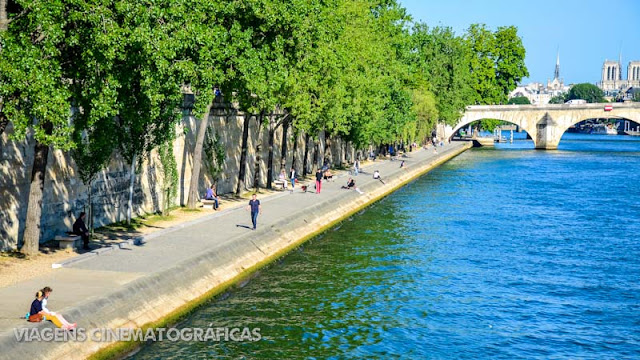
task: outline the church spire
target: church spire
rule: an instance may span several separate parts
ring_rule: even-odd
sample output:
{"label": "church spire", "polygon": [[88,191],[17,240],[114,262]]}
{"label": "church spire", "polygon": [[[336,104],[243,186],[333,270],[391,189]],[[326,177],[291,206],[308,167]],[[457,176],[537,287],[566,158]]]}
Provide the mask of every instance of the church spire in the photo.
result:
{"label": "church spire", "polygon": [[557,57],[556,62],[554,74],[554,79],[559,79],[560,75],[560,67],[559,52],[559,48],[557,52]]}
{"label": "church spire", "polygon": [[622,60],[621,49],[620,47],[619,58],[619,66],[618,77],[620,77],[616,80],[622,80]]}

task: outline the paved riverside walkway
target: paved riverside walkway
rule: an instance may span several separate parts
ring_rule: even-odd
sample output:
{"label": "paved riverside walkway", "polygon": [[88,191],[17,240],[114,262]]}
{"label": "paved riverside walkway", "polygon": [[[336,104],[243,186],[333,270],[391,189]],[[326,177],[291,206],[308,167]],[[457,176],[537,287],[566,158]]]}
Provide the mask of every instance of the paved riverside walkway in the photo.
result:
{"label": "paved riverside walkway", "polygon": [[[245,207],[228,209],[194,222],[190,225],[167,231],[142,244],[107,252],[58,269],[44,276],[34,278],[0,289],[0,359],[28,355],[37,355],[37,351],[48,351],[30,349],[26,353],[21,350],[12,356],[10,352],[25,344],[15,342],[13,328],[53,326],[49,323],[41,324],[28,323],[21,317],[27,312],[35,292],[44,286],[50,286],[54,290],[49,301],[48,308],[66,315],[69,321],[78,323],[78,327],[91,328],[101,324],[97,319],[93,321],[78,314],[90,314],[96,303],[111,301],[121,306],[129,300],[118,290],[135,281],[159,281],[157,275],[169,271],[183,271],[199,261],[197,257],[219,249],[228,256],[246,257],[242,248],[235,243],[249,242],[262,252],[261,238],[276,235],[281,231],[276,227],[284,227],[283,221],[291,222],[291,226],[296,226],[296,219],[302,220],[306,216],[330,206],[335,202],[361,197],[385,185],[372,178],[373,171],[378,169],[387,184],[394,178],[403,176],[414,167],[423,166],[440,158],[462,150],[468,144],[456,142],[438,148],[438,154],[434,154],[432,149],[415,151],[396,161],[377,161],[364,168],[365,173],[355,176],[356,186],[366,192],[362,196],[355,191],[341,189],[349,176],[345,173],[332,182],[323,181],[321,194],[315,194],[312,182],[307,193],[302,192],[299,185],[292,194],[288,191],[260,199],[263,213],[258,218],[258,229],[252,232],[250,216]],[[405,160],[405,169],[399,169],[401,160]],[[47,347],[56,345],[48,342]],[[165,296],[161,292],[158,297]]]}

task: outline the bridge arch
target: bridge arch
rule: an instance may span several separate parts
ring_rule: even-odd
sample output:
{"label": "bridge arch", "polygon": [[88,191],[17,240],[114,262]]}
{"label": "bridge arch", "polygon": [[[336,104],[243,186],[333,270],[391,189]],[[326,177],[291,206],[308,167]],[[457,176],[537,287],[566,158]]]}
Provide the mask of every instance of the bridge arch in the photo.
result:
{"label": "bridge arch", "polygon": [[640,103],[602,103],[596,103],[592,104],[559,104],[537,105],[479,105],[467,106],[464,114],[458,123],[449,131],[444,134],[449,138],[461,128],[475,121],[483,119],[497,119],[517,125],[523,130],[527,132],[533,140],[536,148],[541,149],[556,149],[562,136],[569,127],[585,119],[598,118],[623,118],[640,124]]}
{"label": "bridge arch", "polygon": [[499,120],[504,122],[518,126],[520,130],[526,132],[533,140],[536,133],[532,134],[530,130],[528,130],[520,125],[522,124],[506,117],[502,118],[481,116],[477,116],[475,117],[471,117],[463,122],[458,124],[454,127],[452,132],[449,138],[453,137],[458,131],[462,129],[475,122],[479,121],[492,119],[493,120]]}
{"label": "bridge arch", "polygon": [[561,136],[571,127],[583,121],[591,119],[607,119],[626,120],[634,122],[640,126],[640,113],[636,114],[631,113],[626,116],[616,115],[610,115],[606,114],[601,116],[593,117],[577,116],[570,120],[561,123],[562,125],[558,128],[561,132]]}

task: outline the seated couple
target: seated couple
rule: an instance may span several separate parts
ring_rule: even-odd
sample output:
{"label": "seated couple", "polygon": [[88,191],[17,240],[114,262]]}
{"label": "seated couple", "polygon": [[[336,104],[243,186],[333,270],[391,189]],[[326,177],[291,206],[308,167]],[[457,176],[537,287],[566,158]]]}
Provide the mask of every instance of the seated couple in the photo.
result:
{"label": "seated couple", "polygon": [[330,181],[328,180],[333,180],[333,175],[330,169],[328,169],[324,171],[323,176],[324,180]]}
{"label": "seated couple", "polygon": [[214,210],[218,210],[219,208],[219,196],[217,195],[216,186],[215,184],[212,184],[210,188],[208,189],[206,194],[204,198],[206,200],[213,200],[214,202]]}
{"label": "seated couple", "polygon": [[48,298],[52,291],[51,287],[44,287],[43,289],[37,292],[35,300],[32,302],[30,310],[25,317],[31,322],[40,322],[44,320],[48,320],[55,324],[56,326],[65,330],[72,330],[77,327],[77,323],[70,324],[61,314],[50,311],[47,307]]}

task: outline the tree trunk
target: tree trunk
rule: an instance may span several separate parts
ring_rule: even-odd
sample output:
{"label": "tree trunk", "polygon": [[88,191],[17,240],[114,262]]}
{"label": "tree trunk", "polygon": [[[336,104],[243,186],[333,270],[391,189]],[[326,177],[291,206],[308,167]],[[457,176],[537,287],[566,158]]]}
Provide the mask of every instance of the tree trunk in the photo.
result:
{"label": "tree trunk", "polygon": [[275,129],[271,120],[269,125],[268,140],[268,147],[267,174],[267,178],[266,189],[272,189],[273,169],[273,149],[274,145]]}
{"label": "tree trunk", "polygon": [[243,129],[241,149],[241,155],[238,174],[238,183],[236,191],[236,195],[240,195],[241,191],[245,188],[246,166],[248,143],[249,123],[252,115],[245,115],[243,121]]}
{"label": "tree trunk", "polygon": [[342,140],[342,150],[343,148],[341,155],[341,164],[344,163],[350,162],[350,155],[348,158],[347,154],[348,148],[348,143],[346,140]]}
{"label": "tree trunk", "polygon": [[[4,132],[9,121],[8,119],[0,109],[0,134],[1,136]],[[0,100],[1,102],[1,98]]]}
{"label": "tree trunk", "polygon": [[[256,156],[255,155],[254,170],[254,181],[253,188],[254,186],[254,191],[256,194],[259,190],[260,176],[260,164],[262,160],[261,153],[262,149],[261,146],[261,142],[258,142],[258,143],[255,148],[255,152]],[[260,132],[262,124],[260,123],[259,125],[257,138],[260,139]]]}
{"label": "tree trunk", "polygon": [[319,151],[320,144],[319,139],[318,141],[314,141],[314,152],[312,168],[312,173],[315,173],[316,167],[318,167],[318,163]]}
{"label": "tree trunk", "polygon": [[289,121],[285,120],[282,125],[283,129],[282,143],[281,150],[281,156],[280,171],[285,170],[285,174],[287,172],[286,165],[286,160],[288,148],[288,141],[287,137],[289,125]]}
{"label": "tree trunk", "polygon": [[329,160],[329,164],[333,164],[333,155],[331,147],[331,143],[332,139],[329,135],[328,137],[325,131],[325,135],[324,139],[325,139],[323,152],[322,157],[322,166],[327,160],[326,161],[327,157]]}
{"label": "tree trunk", "polygon": [[7,6],[8,0],[0,0],[0,31],[8,29],[7,28],[7,19],[8,21],[7,14]]}
{"label": "tree trunk", "polygon": [[291,167],[295,169],[297,173],[298,169],[296,167],[297,154],[298,146],[298,137],[299,137],[292,125],[293,139],[293,146],[292,163]]}
{"label": "tree trunk", "polygon": [[93,236],[94,225],[93,216],[94,216],[93,212],[92,195],[92,183],[93,179],[90,179],[88,183],[88,227],[90,234],[90,236]]}
{"label": "tree trunk", "polygon": [[188,197],[187,204],[187,208],[191,209],[195,209],[199,197],[198,194],[198,189],[201,165],[202,161],[203,146],[208,126],[209,114],[212,106],[211,102],[206,108],[201,124],[198,130],[194,152],[193,157],[193,164]]}
{"label": "tree trunk", "polygon": [[[23,244],[20,252],[26,255],[34,255],[38,253],[41,230],[41,221],[43,194],[45,176],[49,150],[49,146],[36,141],[34,155],[34,160],[32,170],[25,228],[23,236]],[[47,122],[43,127],[47,135],[51,135],[53,128],[52,124]]]}
{"label": "tree trunk", "polygon": [[304,154],[303,161],[303,171],[302,175],[305,176],[308,174],[307,168],[308,164],[308,150],[309,138],[310,138],[309,134],[305,134]]}
{"label": "tree trunk", "polygon": [[127,211],[127,224],[131,224],[133,204],[133,200],[134,186],[136,174],[135,175],[136,170],[135,167],[137,159],[137,155],[138,154],[134,153],[131,163],[130,174],[130,180],[129,191]]}

